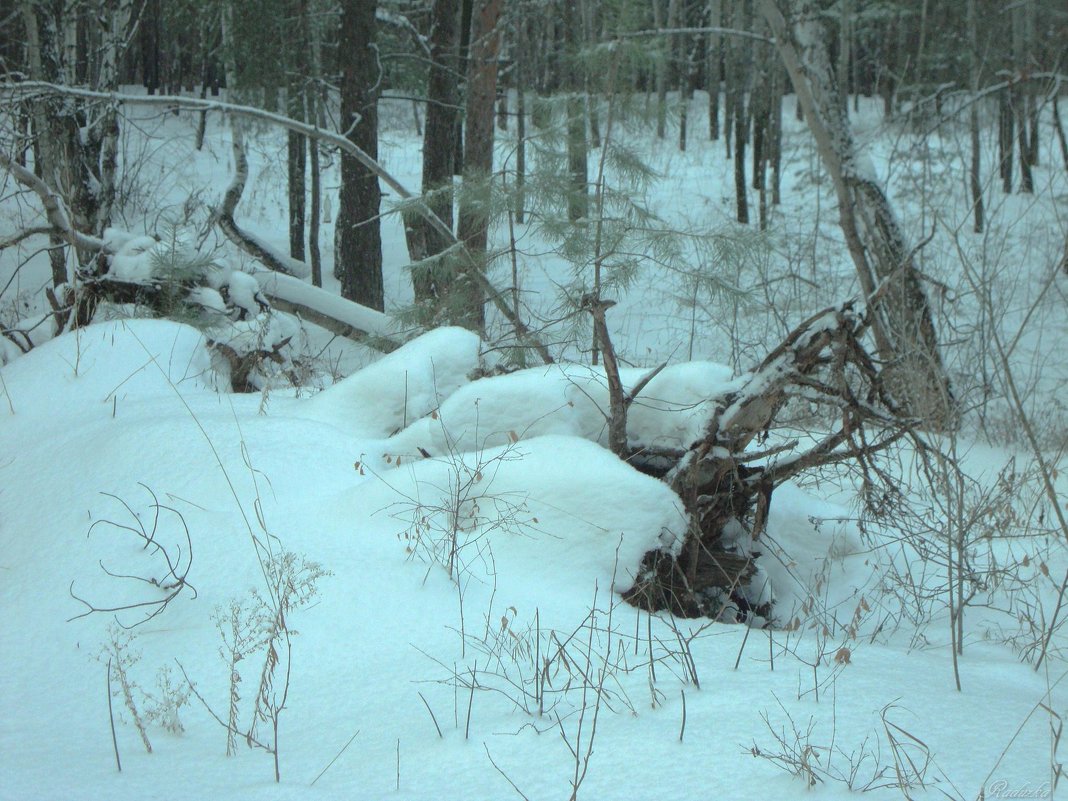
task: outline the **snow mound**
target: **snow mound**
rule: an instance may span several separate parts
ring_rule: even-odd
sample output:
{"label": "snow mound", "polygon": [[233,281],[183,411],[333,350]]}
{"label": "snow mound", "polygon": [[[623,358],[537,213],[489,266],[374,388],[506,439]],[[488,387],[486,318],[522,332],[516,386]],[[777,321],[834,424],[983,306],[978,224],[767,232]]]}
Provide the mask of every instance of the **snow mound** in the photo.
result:
{"label": "snow mound", "polygon": [[[64,403],[88,412],[95,403],[102,408],[116,398],[173,395],[176,387],[182,390],[213,390],[214,380],[210,358],[202,334],[191,326],[164,320],[135,319],[95,324],[51,340],[2,368],[3,379],[16,415],[29,414],[55,415],[56,397],[63,397]],[[10,415],[10,408],[4,403],[0,414]]]}
{"label": "snow mound", "polygon": [[[153,279],[157,260],[164,254],[164,246],[151,236],[134,236],[125,240],[111,259],[109,274],[113,279],[131,283],[148,283]],[[112,231],[113,241],[117,241],[116,232]]]}
{"label": "snow mound", "polygon": [[[637,472],[604,448],[576,437],[546,436],[484,451],[407,463],[378,474],[394,501],[383,508],[395,519],[399,538],[416,556],[446,553],[453,520],[459,520],[457,562],[476,575],[492,566],[494,584],[520,595],[550,602],[553,597],[566,597],[577,588],[626,590],[632,586],[644,553],[657,548],[673,549],[680,544],[688,523],[679,498],[666,484]],[[358,495],[368,491],[367,483],[353,489]]]}
{"label": "snow mound", "polygon": [[[603,444],[607,444],[608,389],[603,368],[559,363],[477,381],[460,388],[441,405],[439,416],[418,420],[391,440],[397,453],[412,456],[424,450],[436,456],[450,451],[467,451],[504,445],[519,439],[553,434],[575,436]],[[736,385],[729,368],[712,362],[694,362],[667,367],[651,380],[635,400],[628,415],[628,436],[632,447],[684,448],[697,439],[715,401]],[[620,372],[625,389],[633,388],[650,371],[631,368]]]}
{"label": "snow mound", "polygon": [[428,414],[446,398],[469,381],[468,375],[479,366],[480,338],[472,332],[456,327],[446,327],[431,331],[407,343],[399,349],[304,402],[301,415],[333,424],[356,436],[387,437],[402,428],[406,423]]}
{"label": "snow mound", "polygon": [[[763,602],[769,592],[775,601],[776,617],[781,622],[788,622],[798,609],[810,602],[814,592],[821,603],[831,606],[854,599],[856,591],[865,582],[867,571],[854,569],[847,564],[848,557],[862,552],[864,548],[852,514],[847,508],[811,495],[792,482],[787,482],[774,489],[766,532],[755,546],[760,555],[757,560],[757,568],[765,579]],[[761,583],[759,576],[752,585],[759,588]]]}

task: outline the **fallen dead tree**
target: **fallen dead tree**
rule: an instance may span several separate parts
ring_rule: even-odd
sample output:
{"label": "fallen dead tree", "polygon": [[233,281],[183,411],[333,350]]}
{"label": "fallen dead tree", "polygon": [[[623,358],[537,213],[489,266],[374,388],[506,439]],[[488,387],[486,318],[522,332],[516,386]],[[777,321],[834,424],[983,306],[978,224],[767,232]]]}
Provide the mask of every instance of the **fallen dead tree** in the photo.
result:
{"label": "fallen dead tree", "polygon": [[[681,498],[691,522],[682,548],[677,554],[660,550],[646,553],[638,582],[624,595],[629,602],[651,611],[668,610],[678,615],[718,617],[728,604],[769,617],[770,608],[761,605],[761,588],[751,585],[775,488],[798,473],[837,462],[854,461],[874,485],[880,473],[871,457],[910,431],[913,421],[902,416],[882,386],[879,370],[861,341],[871,322],[867,312],[859,313],[850,302],[822,311],[803,322],[753,370],[741,388],[724,396],[705,426],[703,435],[683,452],[641,451],[630,456],[631,464],[668,482]],[[838,421],[829,434],[801,451],[797,440],[771,448],[749,450],[755,442],[764,442],[789,403],[796,401],[818,407]]]}

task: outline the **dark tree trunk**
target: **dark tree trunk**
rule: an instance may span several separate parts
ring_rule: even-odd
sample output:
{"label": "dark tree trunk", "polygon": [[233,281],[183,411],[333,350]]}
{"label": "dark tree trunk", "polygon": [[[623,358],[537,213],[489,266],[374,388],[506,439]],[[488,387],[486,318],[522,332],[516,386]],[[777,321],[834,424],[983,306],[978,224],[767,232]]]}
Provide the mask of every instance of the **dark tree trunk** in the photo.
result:
{"label": "dark tree trunk", "polygon": [[[655,82],[657,101],[656,112],[657,116],[656,131],[657,137],[663,139],[666,135],[666,114],[667,104],[666,100],[668,77],[668,60],[670,49],[664,42],[665,36],[658,36],[655,70]],[[654,24],[655,29],[660,30],[664,28],[664,15],[663,4],[666,0],[652,0],[652,5]]]}
{"label": "dark tree trunk", "polygon": [[579,9],[572,3],[566,21],[566,40],[569,58],[569,67],[566,80],[568,93],[566,102],[568,167],[569,187],[567,202],[569,220],[573,222],[586,217],[588,212],[588,159],[583,69],[579,61],[579,53],[582,42],[582,22],[579,16]]}
{"label": "dark tree trunk", "polygon": [[162,12],[161,7],[161,0],[147,0],[143,10],[139,29],[141,33],[141,55],[143,67],[144,85],[149,95],[155,94],[161,86],[160,32]]}
{"label": "dark tree trunk", "polygon": [[1020,193],[1033,194],[1034,188],[1033,174],[1029,155],[1031,151],[1031,146],[1028,136],[1027,98],[1023,91],[1016,91],[1013,96],[1014,100],[1013,105],[1016,115],[1016,128],[1018,137],[1019,161],[1021,177]]}
{"label": "dark tree trunk", "polygon": [[[722,75],[721,71],[722,55],[720,42],[722,38],[717,34],[709,33],[707,37],[706,68],[706,80],[709,103],[708,110],[709,132],[710,139],[714,141],[719,139],[720,134],[719,115],[719,101]],[[721,23],[721,0],[709,0],[708,6],[709,22],[709,27],[719,27]]]}
{"label": "dark tree trunk", "polygon": [[499,43],[498,23],[504,0],[481,0],[473,17],[467,75],[466,121],[464,135],[464,198],[459,211],[458,238],[465,244],[473,263],[466,263],[450,290],[453,298],[449,305],[453,323],[481,332],[485,323],[482,292],[477,277],[466,274],[472,270],[484,270],[488,236],[489,215],[487,206],[490,200],[494,134],[494,109]]}
{"label": "dark tree trunk", "polygon": [[[340,199],[336,225],[335,260],[335,276],[341,280],[341,296],[380,311],[384,308],[381,237],[379,220],[381,193],[377,176],[352,157],[342,155]],[[338,60],[341,73],[341,128],[352,142],[372,158],[377,159],[377,92],[379,73],[375,46],[375,22],[376,0],[343,0],[338,45]]]}
{"label": "dark tree trunk", "polygon": [[[303,135],[290,131],[287,135],[287,162],[290,256],[300,261],[305,261],[306,176],[307,172],[307,141]],[[291,40],[285,43],[292,56],[287,74],[287,111],[290,118],[303,121],[305,117],[305,83],[308,77],[308,36],[306,28],[306,0],[292,0],[287,4],[288,18],[293,22],[294,33]]]}
{"label": "dark tree trunk", "polygon": [[[432,12],[430,46],[432,64],[429,73],[426,113],[424,127],[422,172],[422,192],[428,196],[428,206],[451,229],[453,225],[453,199],[450,191],[454,169],[457,106],[459,101],[458,70],[458,20],[460,5],[458,0],[435,0]],[[423,250],[422,255],[410,251],[409,255],[414,262],[443,252],[449,244],[440,233],[434,231],[424,219],[412,214],[405,226],[413,227]],[[420,302],[440,299],[441,289],[427,272],[417,270],[412,276],[415,299]]]}
{"label": "dark tree trunk", "polygon": [[515,207],[515,221],[520,224],[524,223],[525,217],[526,146],[526,75],[525,66],[521,54],[516,63],[515,72],[516,96],[516,135],[517,139],[516,150]]}
{"label": "dark tree trunk", "polygon": [[[459,38],[459,53],[456,72],[458,76],[467,76],[472,22],[476,0],[455,0],[460,3]],[[454,175],[461,176],[463,171],[464,161],[464,114],[457,108],[454,112],[455,128],[453,142],[454,146],[453,163]],[[467,91],[466,82],[456,97],[463,97]]]}
{"label": "dark tree trunk", "polygon": [[1062,160],[1066,171],[1068,171],[1068,137],[1066,137],[1065,130],[1060,115],[1058,97],[1058,93],[1053,94],[1053,101],[1052,112],[1054,125],[1061,151]]}
{"label": "dark tree trunk", "polygon": [[969,110],[969,119],[971,155],[969,179],[973,206],[973,230],[977,233],[983,233],[985,212],[981,176],[981,143],[977,96],[981,79],[981,63],[978,48],[978,25],[976,5],[977,0],[968,0],[967,9],[967,18],[970,61],[973,97]]}
{"label": "dark tree trunk", "polygon": [[781,168],[782,146],[782,122],[783,86],[782,74],[777,64],[773,61],[771,66],[772,76],[771,106],[769,115],[768,156],[771,166],[772,185],[771,190],[772,197],[771,201],[773,206],[781,205]]}
{"label": "dark tree trunk", "polygon": [[999,171],[1002,182],[1002,189],[1006,194],[1011,193],[1013,184],[1014,118],[1010,96],[1011,90],[1007,89],[999,93],[998,140]]}
{"label": "dark tree trunk", "polygon": [[734,99],[735,105],[733,114],[734,120],[734,142],[735,148],[734,171],[736,194],[736,218],[739,223],[748,224],[749,220],[745,166],[746,142],[748,127],[748,117],[745,105],[745,97],[743,92],[737,91]]}

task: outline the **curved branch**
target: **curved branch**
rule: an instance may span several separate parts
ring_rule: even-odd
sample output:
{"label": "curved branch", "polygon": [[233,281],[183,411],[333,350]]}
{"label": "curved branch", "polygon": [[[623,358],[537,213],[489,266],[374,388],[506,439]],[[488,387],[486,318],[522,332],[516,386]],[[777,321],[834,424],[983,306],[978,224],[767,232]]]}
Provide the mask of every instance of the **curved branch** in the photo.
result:
{"label": "curved branch", "polygon": [[[0,166],[7,170],[18,182],[30,189],[40,198],[48,221],[54,230],[62,235],[74,246],[86,250],[111,252],[105,242],[100,238],[83,233],[74,227],[69,213],[60,197],[42,179],[0,150]],[[43,232],[39,229],[33,229],[34,233]]]}

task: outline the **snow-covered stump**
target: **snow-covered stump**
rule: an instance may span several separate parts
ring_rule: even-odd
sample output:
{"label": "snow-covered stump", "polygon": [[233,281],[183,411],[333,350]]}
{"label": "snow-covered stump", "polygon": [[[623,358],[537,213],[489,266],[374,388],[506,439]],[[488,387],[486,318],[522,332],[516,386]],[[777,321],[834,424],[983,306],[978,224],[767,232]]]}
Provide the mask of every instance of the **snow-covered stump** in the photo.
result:
{"label": "snow-covered stump", "polygon": [[[691,524],[678,555],[663,550],[646,553],[638,581],[624,596],[633,604],[652,611],[669,610],[677,615],[720,617],[732,604],[743,617],[751,612],[770,620],[771,596],[757,580],[756,563],[775,487],[802,471],[839,461],[854,460],[872,477],[870,457],[908,431],[908,421],[898,416],[860,339],[869,323],[848,304],[823,311],[804,322],[755,369],[739,389],[724,396],[708,421],[703,435],[665,472],[666,454],[645,453],[632,461],[662,476],[682,499]],[[755,439],[765,439],[777,416],[791,398],[819,405],[839,418],[838,427],[808,450],[799,450],[797,440],[763,451],[748,450]],[[865,432],[865,422],[879,424],[880,432]]]}

